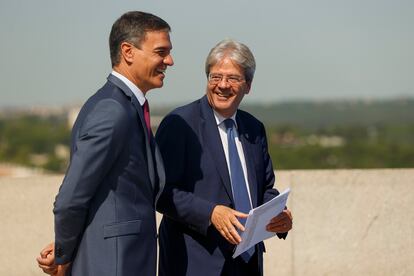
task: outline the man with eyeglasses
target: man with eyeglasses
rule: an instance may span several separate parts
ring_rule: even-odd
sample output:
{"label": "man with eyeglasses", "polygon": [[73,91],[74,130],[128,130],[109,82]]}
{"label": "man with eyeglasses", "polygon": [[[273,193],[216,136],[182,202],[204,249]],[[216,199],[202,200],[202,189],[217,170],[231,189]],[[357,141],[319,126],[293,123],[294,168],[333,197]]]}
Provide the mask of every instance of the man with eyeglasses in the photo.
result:
{"label": "man with eyeglasses", "polygon": [[[265,130],[263,124],[247,112],[238,109],[242,100],[250,91],[255,70],[255,60],[249,48],[243,44],[232,40],[224,40],[217,44],[208,55],[205,68],[207,77],[206,95],[197,101],[176,109],[163,120],[157,132],[156,139],[163,157],[166,174],[166,184],[157,206],[158,210],[164,214],[159,231],[160,258],[159,263],[159,276],[169,275],[210,276],[218,275],[251,276],[263,274],[263,256],[264,246],[262,242],[256,245],[237,258],[232,258],[234,248],[241,240],[240,236],[248,211],[268,201],[280,193],[273,186],[275,180],[267,144]],[[290,210],[286,209],[270,221],[265,230],[275,232],[281,238],[285,238],[292,225],[292,218]]]}
{"label": "man with eyeglasses", "polygon": [[165,177],[162,161],[150,127],[148,102],[145,94],[152,89],[163,87],[166,68],[174,63],[170,53],[172,46],[169,35],[170,27],[163,19],[145,12],[133,11],[124,14],[113,24],[109,39],[110,52],[112,71],[103,87],[87,100],[79,114],[72,131],[71,155],[70,164],[54,204],[55,232],[55,243],[44,248],[37,260],[44,272],[52,275],[103,276],[156,275],[157,243],[155,204],[158,197],[158,192],[162,191]]}

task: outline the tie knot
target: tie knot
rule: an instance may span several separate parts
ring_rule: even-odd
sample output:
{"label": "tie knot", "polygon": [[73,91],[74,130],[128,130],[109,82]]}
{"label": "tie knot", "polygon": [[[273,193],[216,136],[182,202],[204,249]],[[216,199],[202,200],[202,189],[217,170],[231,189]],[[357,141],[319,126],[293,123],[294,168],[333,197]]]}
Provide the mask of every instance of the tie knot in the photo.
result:
{"label": "tie knot", "polygon": [[146,100],[143,105],[143,108],[144,112],[148,112],[149,114],[149,105],[148,100]]}
{"label": "tie knot", "polygon": [[234,121],[231,119],[226,119],[224,120],[224,124],[226,128],[227,129],[232,129],[234,126]]}

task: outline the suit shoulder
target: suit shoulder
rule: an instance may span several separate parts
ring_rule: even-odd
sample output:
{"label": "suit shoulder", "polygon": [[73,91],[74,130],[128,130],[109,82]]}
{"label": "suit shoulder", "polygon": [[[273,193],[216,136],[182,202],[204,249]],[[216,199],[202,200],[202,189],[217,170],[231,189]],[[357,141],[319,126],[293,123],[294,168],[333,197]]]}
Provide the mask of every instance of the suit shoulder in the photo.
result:
{"label": "suit shoulder", "polygon": [[195,122],[199,122],[198,121],[200,117],[200,100],[198,100],[193,102],[177,108],[172,111],[168,114],[166,116],[163,120],[164,121],[168,121],[171,125],[171,123],[175,123],[184,122],[191,125]]}
{"label": "suit shoulder", "polygon": [[179,107],[170,112],[167,116],[174,115],[182,117],[183,119],[187,119],[194,118],[194,116],[200,112],[200,103],[201,105],[200,99]]}
{"label": "suit shoulder", "polygon": [[179,107],[175,109],[165,116],[160,125],[157,131],[157,135],[165,131],[173,129],[177,132],[185,133],[191,129],[196,129],[200,119],[199,99],[189,104]]}
{"label": "suit shoulder", "polygon": [[126,129],[128,129],[130,121],[127,109],[123,103],[119,99],[102,94],[101,89],[90,98],[89,98],[82,108],[79,114],[73,129],[81,128],[85,131],[88,129],[95,128],[99,127],[100,128],[106,127],[111,128],[116,132],[122,131],[122,132]]}
{"label": "suit shoulder", "polygon": [[122,108],[126,111],[130,101],[127,97],[118,87],[114,85],[110,82],[106,82],[103,86],[88,99],[85,103],[82,109],[89,113],[91,110],[95,109],[98,104],[102,108],[113,108],[115,113],[118,109],[118,116],[125,112],[121,112]]}
{"label": "suit shoulder", "polygon": [[264,125],[261,121],[251,114],[245,111],[239,109],[237,112],[237,115],[242,121],[252,125],[260,126],[258,127],[264,127]]}
{"label": "suit shoulder", "polygon": [[95,102],[91,107],[85,119],[90,120],[94,120],[101,121],[101,123],[106,123],[110,125],[111,123],[115,128],[115,126],[120,127],[125,126],[127,127],[129,121],[129,117],[127,112],[123,105],[118,101],[112,98],[103,98]]}

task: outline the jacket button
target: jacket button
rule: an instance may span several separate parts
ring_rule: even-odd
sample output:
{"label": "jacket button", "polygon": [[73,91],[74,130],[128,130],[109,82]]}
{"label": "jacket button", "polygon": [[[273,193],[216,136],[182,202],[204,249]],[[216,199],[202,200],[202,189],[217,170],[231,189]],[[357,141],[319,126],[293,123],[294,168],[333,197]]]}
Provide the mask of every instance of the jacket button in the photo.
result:
{"label": "jacket button", "polygon": [[57,258],[58,257],[62,257],[63,253],[62,251],[63,251],[61,247],[57,247],[56,250],[55,254]]}

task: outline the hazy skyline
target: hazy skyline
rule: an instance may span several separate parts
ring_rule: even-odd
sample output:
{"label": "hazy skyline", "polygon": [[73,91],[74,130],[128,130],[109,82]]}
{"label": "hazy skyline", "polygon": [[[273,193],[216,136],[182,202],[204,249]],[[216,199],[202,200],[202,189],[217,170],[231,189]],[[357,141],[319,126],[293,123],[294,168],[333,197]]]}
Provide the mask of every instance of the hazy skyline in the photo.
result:
{"label": "hazy skyline", "polygon": [[123,13],[130,10],[141,10],[153,13],[165,19],[172,27],[173,56],[175,65],[167,70],[164,88],[148,92],[151,103],[156,105],[185,103],[198,98],[204,94],[205,84],[204,61],[209,50],[219,41],[225,38],[233,38],[248,45],[256,57],[257,68],[251,92],[246,98],[246,102],[265,102],[304,99],[382,98],[406,96],[414,98],[414,1],[359,0],[339,1],[334,0],[294,1],[267,0],[254,2],[248,1],[146,1],[82,1],[44,0],[40,1],[18,0],[1,0],[0,7],[1,60],[0,79],[2,86],[0,93],[0,106],[60,105],[82,103],[106,82],[106,76],[111,72],[108,45],[108,36],[113,22]]}

